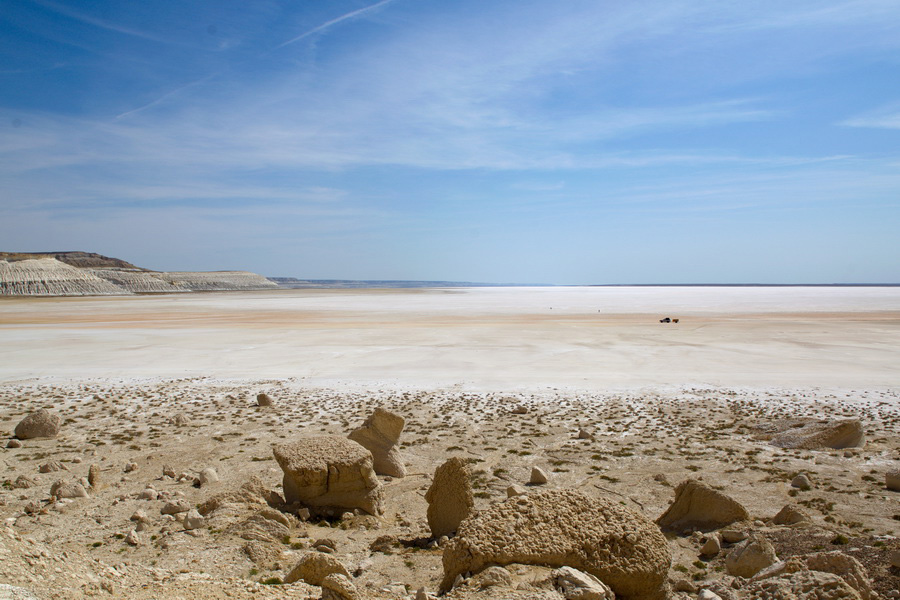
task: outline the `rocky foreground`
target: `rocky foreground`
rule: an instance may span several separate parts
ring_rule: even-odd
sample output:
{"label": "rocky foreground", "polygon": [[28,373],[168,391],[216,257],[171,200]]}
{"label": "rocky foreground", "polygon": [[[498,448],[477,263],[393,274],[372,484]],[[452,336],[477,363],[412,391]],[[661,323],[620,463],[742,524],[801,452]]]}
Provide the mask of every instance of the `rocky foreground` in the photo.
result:
{"label": "rocky foreground", "polygon": [[139,268],[124,261],[95,254],[80,252],[68,252],[49,255],[42,254],[0,253],[0,296],[96,296],[211,291],[237,291],[244,290],[277,289],[277,284],[260,275],[244,271],[193,272],[157,272]]}
{"label": "rocky foreground", "polygon": [[612,599],[714,598],[853,599],[900,598],[900,400],[896,391],[752,390],[695,389],[627,394],[499,394],[446,391],[341,391],[303,388],[297,381],[226,382],[202,378],[167,381],[24,383],[0,386],[0,417],[5,425],[0,461],[0,598],[357,598]]}

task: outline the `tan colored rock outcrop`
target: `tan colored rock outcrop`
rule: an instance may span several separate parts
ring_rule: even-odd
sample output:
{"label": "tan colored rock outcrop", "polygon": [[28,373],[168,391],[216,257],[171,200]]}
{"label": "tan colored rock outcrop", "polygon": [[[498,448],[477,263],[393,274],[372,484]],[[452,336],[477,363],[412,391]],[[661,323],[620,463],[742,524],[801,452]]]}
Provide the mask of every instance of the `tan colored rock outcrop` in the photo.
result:
{"label": "tan colored rock outcrop", "polygon": [[861,447],[865,446],[865,434],[861,422],[857,419],[847,419],[838,421],[809,423],[799,428],[793,428],[777,435],[771,439],[770,444],[777,447],[792,449],[819,449],[824,448],[839,449]]}
{"label": "tan colored rock outcrop", "polygon": [[397,446],[401,434],[405,425],[405,419],[399,415],[379,407],[371,414],[361,426],[349,434],[348,438],[358,443],[371,452],[373,457],[373,467],[377,474],[401,478],[406,476],[406,469]]}
{"label": "tan colored rock outcrop", "polygon": [[775,516],[772,522],[776,525],[793,525],[801,523],[805,523],[810,521],[809,516],[794,504],[786,504]]}
{"label": "tan colored rock outcrop", "polygon": [[424,498],[428,501],[427,518],[433,537],[438,538],[444,535],[450,535],[458,529],[460,523],[471,514],[474,504],[470,471],[464,460],[454,456],[438,467],[435,472],[434,479]]}
{"label": "tan colored rock outcrop", "polygon": [[763,535],[755,534],[733,548],[726,557],[725,565],[729,574],[742,577],[749,578],[755,575],[764,569],[777,563],[778,559],[773,546]]}
{"label": "tan colored rock outcrop", "polygon": [[625,599],[661,600],[666,597],[667,586],[666,579],[671,560],[671,554],[667,541],[656,526],[642,515],[616,502],[602,498],[591,498],[573,490],[554,490],[526,494],[499,502],[465,520],[460,526],[456,536],[448,544],[443,555],[444,575],[441,588],[448,591],[458,575],[468,572],[476,573],[489,566],[519,563],[558,567],[569,566],[593,575],[605,583],[619,596]]}
{"label": "tan colored rock outcrop", "polygon": [[350,575],[345,566],[336,558],[329,554],[313,551],[303,555],[299,561],[285,578],[285,583],[292,583],[302,580],[313,585],[322,585],[323,580],[328,576],[335,573],[349,577]]}
{"label": "tan colored rock outcrop", "polygon": [[863,600],[858,592],[839,576],[826,572],[804,570],[752,582],[740,590],[741,599],[794,600]]}
{"label": "tan colored rock outcrop", "polygon": [[683,532],[692,529],[703,531],[711,531],[741,521],[749,519],[749,514],[743,506],[732,498],[696,480],[687,479],[676,487],[676,497],[670,507],[655,521],[663,531]]}
{"label": "tan colored rock outcrop", "polygon": [[29,414],[18,423],[14,431],[16,438],[23,440],[37,438],[52,438],[57,436],[60,430],[61,424],[61,420],[59,416],[46,409],[41,409]]}
{"label": "tan colored rock outcrop", "polygon": [[857,559],[841,551],[829,551],[794,556],[759,573],[754,579],[761,580],[804,571],[814,571],[833,574],[841,578],[858,593],[863,600],[873,600],[876,596],[872,589],[872,585],[865,568]]}
{"label": "tan colored rock outcrop", "polygon": [[372,515],[380,515],[383,511],[382,489],[373,469],[371,453],[356,442],[337,436],[319,436],[273,447],[274,457],[284,472],[283,487],[286,503],[297,502],[310,509],[313,514],[337,514],[358,508]]}
{"label": "tan colored rock outcrop", "polygon": [[218,271],[214,272],[163,272],[156,274],[161,280],[194,291],[223,291],[269,289],[277,289],[278,285],[264,277],[255,273],[244,271]]}

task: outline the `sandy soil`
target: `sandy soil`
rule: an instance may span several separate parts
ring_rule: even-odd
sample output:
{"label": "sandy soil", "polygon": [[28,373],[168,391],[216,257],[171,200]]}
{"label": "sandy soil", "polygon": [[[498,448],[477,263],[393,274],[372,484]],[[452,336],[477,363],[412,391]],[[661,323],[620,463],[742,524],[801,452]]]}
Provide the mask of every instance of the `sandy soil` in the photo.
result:
{"label": "sandy soil", "polygon": [[[64,419],[61,435],[0,450],[0,582],[28,588],[39,598],[318,598],[318,587],[260,585],[261,580],[283,577],[316,540],[331,539],[361,592],[371,598],[401,598],[421,587],[434,594],[441,576],[441,550],[428,539],[424,494],[435,468],[451,455],[470,459],[478,509],[505,498],[507,485],[527,483],[533,465],[550,472],[550,486],[616,499],[654,520],[669,506],[676,483],[698,477],[745,504],[755,522],[744,524],[772,540],[780,557],[825,549],[842,549],[862,561],[882,598],[900,586],[900,569],[890,566],[891,552],[900,550],[900,493],[884,489],[885,473],[900,466],[900,288],[584,289],[409,291],[298,291],[122,298],[0,300],[0,432],[5,440],[23,415],[47,407]],[[188,533],[180,522],[160,514],[166,500],[183,499],[193,505],[257,476],[277,491],[282,475],[270,452],[273,443],[325,433],[347,435],[378,405],[407,418],[401,449],[410,475],[401,479],[384,479],[387,511],[382,518],[313,523],[292,522],[286,538],[265,542],[275,559],[253,562],[235,526],[250,513],[213,514],[202,528]],[[758,438],[757,425],[800,417],[862,419],[868,439],[864,448],[849,450],[781,450]],[[700,536],[671,536],[672,576],[685,589],[724,577],[723,556],[699,561]],[[50,484],[87,477],[89,464],[99,465],[102,482],[87,498],[51,502]],[[791,501],[810,514],[811,525],[791,528],[771,525],[770,518]],[[149,515],[137,546],[125,542],[138,508]],[[215,467],[222,481],[198,489],[192,478],[206,467]],[[798,472],[808,473],[814,487],[803,492],[790,485]],[[168,498],[144,501],[137,496],[150,484]],[[274,408],[255,407],[258,392],[267,392],[277,401]],[[39,467],[54,460],[66,470],[41,473]],[[680,317],[679,324],[659,324],[662,316]],[[172,420],[180,412],[189,422],[179,426]],[[583,427],[594,439],[577,439]],[[162,476],[167,465],[177,478]],[[17,488],[20,475],[31,483]]]}

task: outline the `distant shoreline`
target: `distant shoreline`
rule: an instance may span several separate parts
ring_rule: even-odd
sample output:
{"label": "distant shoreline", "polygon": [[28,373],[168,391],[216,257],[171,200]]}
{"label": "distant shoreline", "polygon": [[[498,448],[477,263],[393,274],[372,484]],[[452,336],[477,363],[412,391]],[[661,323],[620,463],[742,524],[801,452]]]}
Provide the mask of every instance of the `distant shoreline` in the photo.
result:
{"label": "distant shoreline", "polygon": [[610,284],[560,284],[538,283],[495,283],[473,282],[404,280],[353,280],[331,279],[302,279],[290,277],[267,277],[284,289],[367,289],[390,288],[404,289],[423,288],[462,288],[485,287],[656,287],[734,287],[738,288],[749,287],[894,287],[900,287],[900,283],[802,283],[790,284],[768,283],[632,283]]}

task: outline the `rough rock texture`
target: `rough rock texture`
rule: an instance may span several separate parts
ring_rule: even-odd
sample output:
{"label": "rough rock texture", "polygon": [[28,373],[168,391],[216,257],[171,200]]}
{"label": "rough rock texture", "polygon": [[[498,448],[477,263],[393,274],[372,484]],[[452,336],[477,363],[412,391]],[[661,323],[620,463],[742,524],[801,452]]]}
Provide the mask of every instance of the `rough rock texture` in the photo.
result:
{"label": "rough rock texture", "polygon": [[830,573],[840,577],[858,593],[863,600],[874,600],[875,596],[873,592],[871,583],[864,567],[857,559],[841,551],[831,551],[795,556],[767,571],[773,575],[779,575],[783,573],[793,573],[806,570]]}
{"label": "rough rock texture", "polygon": [[552,572],[555,586],[561,590],[566,600],[615,600],[615,594],[607,585],[592,575],[579,571],[570,567],[563,567]]}
{"label": "rough rock texture", "polygon": [[862,600],[860,595],[846,582],[840,577],[834,574],[815,571],[799,571],[776,577],[753,582],[740,591],[740,598],[760,600]]}
{"label": "rough rock texture", "polygon": [[106,268],[136,270],[142,270],[134,265],[123,260],[106,256],[99,254],[80,251],[59,251],[53,252],[23,253],[19,252],[0,252],[0,260],[5,260],[12,262],[35,259],[51,258],[71,266],[79,268]]}
{"label": "rough rock texture", "polygon": [[456,537],[449,542],[443,554],[444,577],[441,586],[443,590],[450,589],[457,575],[467,572],[479,572],[488,566],[516,563],[544,565],[554,567],[570,566],[593,575],[605,583],[619,596],[625,599],[664,599],[667,591],[666,579],[671,560],[670,547],[659,529],[642,515],[616,502],[602,498],[592,498],[571,490],[532,492],[497,503],[464,521],[460,526]]}
{"label": "rough rock texture", "polygon": [[773,546],[763,535],[755,534],[748,539],[733,548],[725,558],[725,565],[729,574],[747,578],[752,577],[764,569],[777,563],[778,559]]}
{"label": "rough rock texture", "polygon": [[267,506],[278,506],[284,501],[278,494],[269,489],[262,480],[257,477],[251,477],[248,481],[241,485],[238,489],[219,493],[207,499],[198,506],[198,512],[205,516],[215,511],[228,506],[243,507],[250,506],[256,508]]}
{"label": "rough rock texture", "polygon": [[157,273],[140,270],[105,269],[88,269],[84,271],[107,281],[131,293],[165,293],[188,292],[192,290],[178,282],[171,282],[163,280]]}
{"label": "rough rock texture", "polygon": [[321,584],[322,590],[322,600],[358,600],[361,598],[355,586],[348,576],[338,573],[333,573],[324,578]]}
{"label": "rough rock texture", "polygon": [[322,585],[322,581],[329,575],[336,573],[349,577],[350,575],[345,566],[336,558],[329,554],[318,552],[307,552],[299,561],[285,578],[285,583],[291,583],[302,580],[313,585]]}
{"label": "rough rock texture", "polygon": [[339,436],[320,436],[273,447],[274,456],[284,472],[283,487],[286,503],[298,502],[309,508],[314,514],[340,513],[347,509],[358,508],[373,515],[380,515],[383,511],[382,489],[373,469],[371,453],[357,443]]}
{"label": "rough rock texture", "polygon": [[257,406],[262,407],[270,407],[274,405],[274,400],[266,393],[259,393],[256,397],[257,402]]}
{"label": "rough rock texture", "polygon": [[847,419],[838,421],[809,423],[799,428],[792,428],[772,438],[770,444],[781,448],[812,449],[830,448],[837,449],[860,447],[865,446],[865,435],[861,422],[857,419]]}
{"label": "rough rock texture", "polygon": [[676,497],[670,507],[655,521],[663,531],[683,532],[690,529],[709,531],[740,521],[750,519],[747,510],[739,503],[726,495],[707,486],[699,481],[687,479],[676,488]]}
{"label": "rough rock texture", "polygon": [[893,470],[895,471],[890,471],[885,474],[885,484],[888,490],[896,491],[900,491],[900,470]]}
{"label": "rough rock texture", "polygon": [[50,495],[59,498],[87,498],[88,494],[84,487],[79,483],[64,482],[60,480],[57,481],[51,486]]}
{"label": "rough rock texture", "polygon": [[126,295],[131,293],[91,273],[63,263],[53,258],[42,258],[14,262],[0,261],[0,295],[78,296],[87,295]]}
{"label": "rough rock texture", "polygon": [[786,504],[775,516],[772,522],[776,525],[792,525],[809,522],[810,520],[807,514],[794,504]]}
{"label": "rough rock texture", "polygon": [[405,419],[399,415],[377,407],[361,426],[349,434],[348,438],[360,444],[372,453],[374,470],[377,474],[405,478],[406,470],[397,445],[405,424]]}
{"label": "rough rock texture", "polygon": [[157,275],[163,281],[184,287],[192,291],[221,291],[267,289],[276,289],[280,286],[260,275],[251,272],[241,271],[218,271],[216,272],[162,272]]}
{"label": "rough rock texture", "polygon": [[20,421],[15,428],[14,435],[20,439],[47,438],[56,437],[60,431],[61,421],[60,417],[45,409],[41,409],[30,414]]}
{"label": "rough rock texture", "polygon": [[471,514],[474,504],[470,471],[464,460],[456,456],[448,460],[436,469],[433,481],[424,498],[428,501],[427,518],[433,537],[438,538],[444,535],[450,535],[458,529],[460,523]]}

